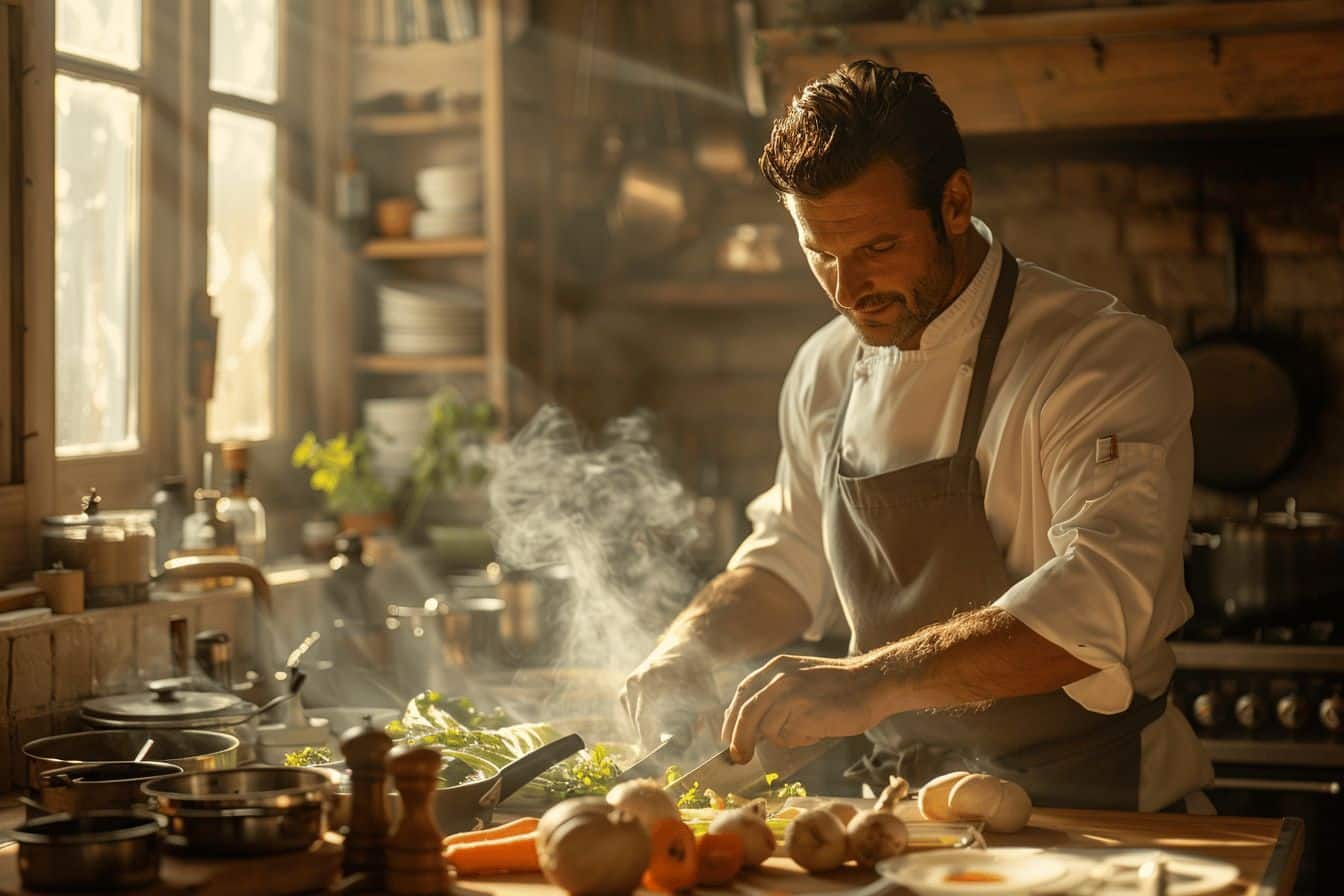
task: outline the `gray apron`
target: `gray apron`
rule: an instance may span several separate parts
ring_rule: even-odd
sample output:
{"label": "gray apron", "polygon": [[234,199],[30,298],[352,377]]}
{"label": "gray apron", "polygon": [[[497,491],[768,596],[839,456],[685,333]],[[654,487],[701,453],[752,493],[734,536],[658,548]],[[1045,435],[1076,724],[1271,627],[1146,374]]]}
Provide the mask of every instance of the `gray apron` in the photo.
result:
{"label": "gray apron", "polygon": [[[1015,259],[1005,250],[992,302],[981,336],[957,451],[954,455],[867,477],[849,476],[841,451],[841,434],[853,384],[852,372],[835,421],[827,461],[822,510],[830,568],[851,629],[850,654],[868,652],[959,613],[989,605],[1013,584],[985,516],[982,480],[975,454],[994,362],[1008,319],[1019,270]],[[981,771],[1016,781],[1029,792],[1037,806],[1137,809],[1141,730],[1165,712],[1166,696],[1153,700],[1136,695],[1126,712],[1106,716],[1086,710],[1060,690],[1040,695],[1002,699],[972,707],[899,713],[882,721],[867,734],[878,748],[849,774],[884,786],[888,774],[900,774],[917,787],[933,776],[952,770]]]}

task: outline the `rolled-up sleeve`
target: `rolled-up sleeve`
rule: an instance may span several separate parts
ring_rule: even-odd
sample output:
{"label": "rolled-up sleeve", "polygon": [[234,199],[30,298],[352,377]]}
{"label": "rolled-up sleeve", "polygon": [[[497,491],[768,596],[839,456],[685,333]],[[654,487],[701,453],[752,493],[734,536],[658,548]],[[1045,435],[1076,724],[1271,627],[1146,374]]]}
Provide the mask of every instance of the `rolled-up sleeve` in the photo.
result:
{"label": "rolled-up sleeve", "polygon": [[1110,714],[1125,710],[1134,692],[1131,673],[1140,648],[1178,628],[1191,613],[1181,580],[1183,538],[1191,491],[1192,459],[1189,423],[1193,396],[1187,370],[1163,328],[1136,316],[1116,314],[1079,332],[1057,357],[1043,386],[1037,428],[1042,481],[1051,511],[1049,541],[1055,555],[1015,584],[996,603],[1037,633],[1099,671],[1064,688],[1073,699],[1091,711]]}
{"label": "rolled-up sleeve", "polygon": [[813,425],[806,407],[810,389],[808,365],[800,353],[787,376],[781,392],[778,417],[781,446],[774,485],[751,502],[746,511],[753,528],[728,563],[729,570],[751,565],[774,573],[794,589],[808,606],[812,619],[805,637],[815,640],[822,635],[830,615],[830,603],[834,602],[821,536],[821,507],[818,491],[818,460]]}

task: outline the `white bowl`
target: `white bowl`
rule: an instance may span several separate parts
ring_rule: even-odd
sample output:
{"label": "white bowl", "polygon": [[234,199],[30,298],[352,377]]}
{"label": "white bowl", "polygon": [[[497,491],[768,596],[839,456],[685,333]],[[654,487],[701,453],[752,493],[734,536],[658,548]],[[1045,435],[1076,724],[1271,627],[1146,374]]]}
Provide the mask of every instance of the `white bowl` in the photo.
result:
{"label": "white bowl", "polygon": [[419,211],[413,216],[411,231],[412,237],[416,239],[435,239],[456,236],[478,235],[482,230],[483,220],[479,209],[471,209],[464,212],[450,211],[426,210]]}
{"label": "white bowl", "polygon": [[472,164],[434,166],[420,170],[416,176],[416,193],[426,208],[443,210],[471,208],[480,205],[482,195],[482,180],[479,166]]}

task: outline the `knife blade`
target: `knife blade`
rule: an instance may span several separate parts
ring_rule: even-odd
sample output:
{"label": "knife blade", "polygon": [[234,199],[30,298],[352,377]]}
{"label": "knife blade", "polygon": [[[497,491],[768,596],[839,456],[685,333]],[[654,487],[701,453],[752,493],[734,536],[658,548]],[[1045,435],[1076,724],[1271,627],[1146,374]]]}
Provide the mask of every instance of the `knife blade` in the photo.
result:
{"label": "knife blade", "polygon": [[839,741],[825,740],[808,746],[792,749],[777,747],[767,742],[759,743],[752,757],[747,763],[735,764],[728,749],[724,749],[666,786],[664,791],[676,801],[697,784],[703,789],[711,789],[722,796],[731,793],[746,796],[765,788],[767,774],[775,774],[785,779],[833,748]]}

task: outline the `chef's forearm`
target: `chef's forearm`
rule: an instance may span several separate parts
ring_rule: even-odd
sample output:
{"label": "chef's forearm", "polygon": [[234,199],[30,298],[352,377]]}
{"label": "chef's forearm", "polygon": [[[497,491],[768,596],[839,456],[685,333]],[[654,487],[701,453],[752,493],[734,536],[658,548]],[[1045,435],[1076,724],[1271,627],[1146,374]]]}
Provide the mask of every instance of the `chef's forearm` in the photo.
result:
{"label": "chef's forearm", "polygon": [[906,638],[872,652],[868,657],[880,676],[880,717],[912,710],[935,709],[979,703],[990,700],[1051,692],[1098,671],[1044,638],[1000,608],[988,607],[958,615],[945,622],[927,627]]}
{"label": "chef's forearm", "polygon": [[801,596],[781,578],[759,567],[747,565],[724,573],[712,580],[674,621],[660,642],[660,648],[701,651],[716,659],[727,660],[746,659],[773,652],[801,636],[810,623],[811,613]]}

